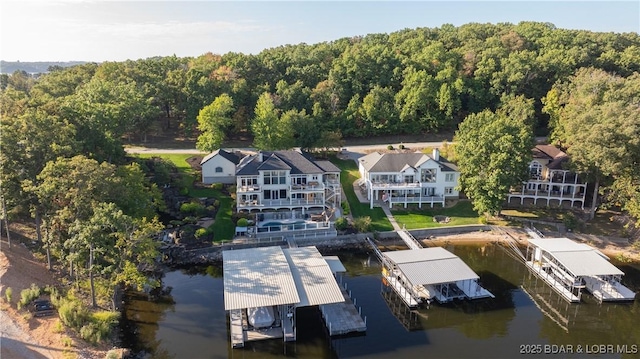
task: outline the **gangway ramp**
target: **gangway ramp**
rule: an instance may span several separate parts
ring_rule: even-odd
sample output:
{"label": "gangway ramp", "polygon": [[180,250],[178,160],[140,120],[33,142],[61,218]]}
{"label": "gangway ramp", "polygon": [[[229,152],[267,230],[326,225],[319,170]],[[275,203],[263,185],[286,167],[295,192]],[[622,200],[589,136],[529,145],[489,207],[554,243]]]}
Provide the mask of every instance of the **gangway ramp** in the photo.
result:
{"label": "gangway ramp", "polygon": [[415,238],[410,232],[403,228],[403,229],[397,231],[397,232],[400,237],[406,244],[410,249],[422,249],[423,247],[421,243],[415,239]]}

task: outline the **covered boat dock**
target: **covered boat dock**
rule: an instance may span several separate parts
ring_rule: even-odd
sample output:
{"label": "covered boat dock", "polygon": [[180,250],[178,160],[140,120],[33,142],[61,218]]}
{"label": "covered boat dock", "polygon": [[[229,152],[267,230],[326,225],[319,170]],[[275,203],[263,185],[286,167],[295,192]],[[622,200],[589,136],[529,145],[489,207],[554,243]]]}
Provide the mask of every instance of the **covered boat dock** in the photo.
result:
{"label": "covered boat dock", "polygon": [[491,293],[478,284],[479,277],[470,267],[454,254],[441,247],[427,248],[382,252],[383,261],[383,277],[409,307],[414,307],[424,301],[430,302],[436,300],[441,303],[449,302],[455,299],[474,299],[494,297]]}
{"label": "covered boat dock", "polygon": [[608,257],[599,251],[586,244],[575,242],[567,238],[530,238],[527,250],[525,263],[532,272],[541,278],[565,299],[571,302],[579,302],[583,288],[589,291],[599,301],[633,301],[636,294],[620,283],[621,277],[625,274],[611,263]]}
{"label": "covered boat dock", "polygon": [[[296,308],[308,306],[318,306],[346,302],[341,288],[336,281],[333,269],[341,267],[334,256],[329,261],[332,267],[319,252],[316,247],[305,247],[284,249],[277,246],[265,247],[223,251],[224,298],[225,310],[229,312],[231,344],[233,348],[243,347],[246,341],[281,338],[285,341],[296,341]],[[273,319],[265,318],[264,313],[273,313]],[[264,315],[258,322],[255,318],[256,313]],[[327,327],[335,327],[338,323],[327,322]],[[255,310],[265,308],[269,310]]]}

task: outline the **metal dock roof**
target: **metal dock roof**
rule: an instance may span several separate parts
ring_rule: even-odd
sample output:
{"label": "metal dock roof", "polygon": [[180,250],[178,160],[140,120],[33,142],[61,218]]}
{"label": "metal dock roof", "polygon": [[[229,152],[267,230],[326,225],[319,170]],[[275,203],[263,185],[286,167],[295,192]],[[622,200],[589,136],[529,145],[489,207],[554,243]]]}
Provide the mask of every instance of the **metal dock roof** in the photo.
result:
{"label": "metal dock roof", "polygon": [[472,269],[457,256],[443,248],[439,247],[433,247],[431,248],[413,249],[400,251],[384,252],[382,254],[397,265],[407,279],[414,285],[427,285],[456,282],[461,280],[478,279],[479,277]]}
{"label": "metal dock roof", "polygon": [[229,310],[276,305],[300,303],[298,291],[286,257],[280,247],[266,247],[223,251],[224,298],[225,310]]}
{"label": "metal dock roof", "polygon": [[290,265],[292,275],[297,287],[300,300],[296,305],[298,307],[344,302],[344,297],[340,288],[337,283],[329,266],[316,247],[309,247],[291,248],[283,250],[286,257]]}
{"label": "metal dock roof", "polygon": [[575,242],[567,238],[530,238],[528,240],[531,245],[538,247],[549,253],[569,271],[575,276],[614,275],[624,275],[622,271],[609,262],[607,258],[599,251],[585,244]]}
{"label": "metal dock roof", "polygon": [[346,268],[344,266],[337,256],[323,256],[329,266],[329,267],[333,273],[340,273],[347,272]]}
{"label": "metal dock roof", "polygon": [[[344,302],[344,297],[333,275],[332,268],[315,247],[307,247],[283,249],[277,246],[223,251],[224,298],[225,310],[229,310],[287,304],[294,304],[298,307]],[[333,268],[345,270],[340,260],[336,257],[328,260],[332,263]]]}

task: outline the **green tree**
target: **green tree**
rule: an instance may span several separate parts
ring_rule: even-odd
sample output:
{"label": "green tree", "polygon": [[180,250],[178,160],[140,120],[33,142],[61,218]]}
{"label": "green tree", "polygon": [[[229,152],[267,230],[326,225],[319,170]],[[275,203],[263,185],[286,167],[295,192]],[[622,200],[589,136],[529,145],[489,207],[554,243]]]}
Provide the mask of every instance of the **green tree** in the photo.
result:
{"label": "green tree", "polygon": [[[640,78],[637,74],[629,78],[623,78],[592,67],[579,70],[568,82],[560,82],[546,95],[544,110],[550,115],[553,128],[552,139],[566,149],[571,159],[570,166],[579,173],[586,174],[595,184],[590,214],[593,219],[597,205],[600,186],[617,188],[612,195],[624,208],[628,200],[631,208],[635,208],[634,199],[637,188],[629,177],[637,176],[637,164],[640,159],[640,112],[637,106],[637,92],[640,88]],[[640,219],[640,213],[634,212],[633,216]]]}
{"label": "green tree", "polygon": [[490,215],[498,214],[511,187],[519,184],[526,179],[533,143],[531,120],[508,116],[509,111],[500,111],[496,113],[487,110],[467,116],[455,135],[455,153],[461,175],[459,188],[473,201],[474,210]]}
{"label": "green tree", "polygon": [[270,94],[265,92],[259,97],[255,110],[255,116],[252,122],[251,126],[254,137],[254,147],[260,150],[277,150],[288,149],[292,147],[294,142],[293,116],[289,115],[284,115],[280,117]]}
{"label": "green tree", "polygon": [[198,124],[198,128],[201,132],[198,138],[196,146],[199,150],[210,152],[220,148],[226,137],[226,132],[233,120],[230,116],[233,111],[233,99],[227,94],[222,94],[215,99],[211,104],[201,109],[197,118]]}

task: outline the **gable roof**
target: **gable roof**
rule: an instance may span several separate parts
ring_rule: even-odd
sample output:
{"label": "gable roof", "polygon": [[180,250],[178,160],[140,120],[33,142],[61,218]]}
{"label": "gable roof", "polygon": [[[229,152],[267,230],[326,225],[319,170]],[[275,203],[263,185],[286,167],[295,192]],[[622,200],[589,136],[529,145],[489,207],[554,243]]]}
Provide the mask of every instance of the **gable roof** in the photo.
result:
{"label": "gable roof", "polygon": [[563,163],[569,159],[566,153],[556,147],[552,145],[536,145],[532,151],[534,159],[544,159],[549,160],[547,167],[551,169],[563,169]]}
{"label": "gable roof", "polygon": [[450,162],[445,158],[441,156],[438,161],[437,161],[430,156],[421,152],[397,153],[389,153],[381,154],[377,152],[374,152],[360,158],[359,161],[368,172],[381,172],[398,173],[409,167],[416,168],[420,166],[429,160],[434,161],[441,167],[442,171],[457,171],[458,169],[456,165]]}
{"label": "gable roof", "polygon": [[228,152],[222,149],[217,149],[219,150],[214,151],[208,155],[203,158],[200,163],[201,165],[218,155],[237,165],[239,163],[240,159],[236,154]]}
{"label": "gable roof", "polygon": [[[262,151],[255,155],[252,155],[242,160],[236,172],[237,175],[258,175],[259,171],[268,170],[290,170],[290,174],[321,174],[325,172],[339,172],[339,169],[332,164],[330,165],[324,161],[320,161],[316,162],[310,155],[291,150],[289,151]],[[262,161],[259,159],[262,154]]]}

